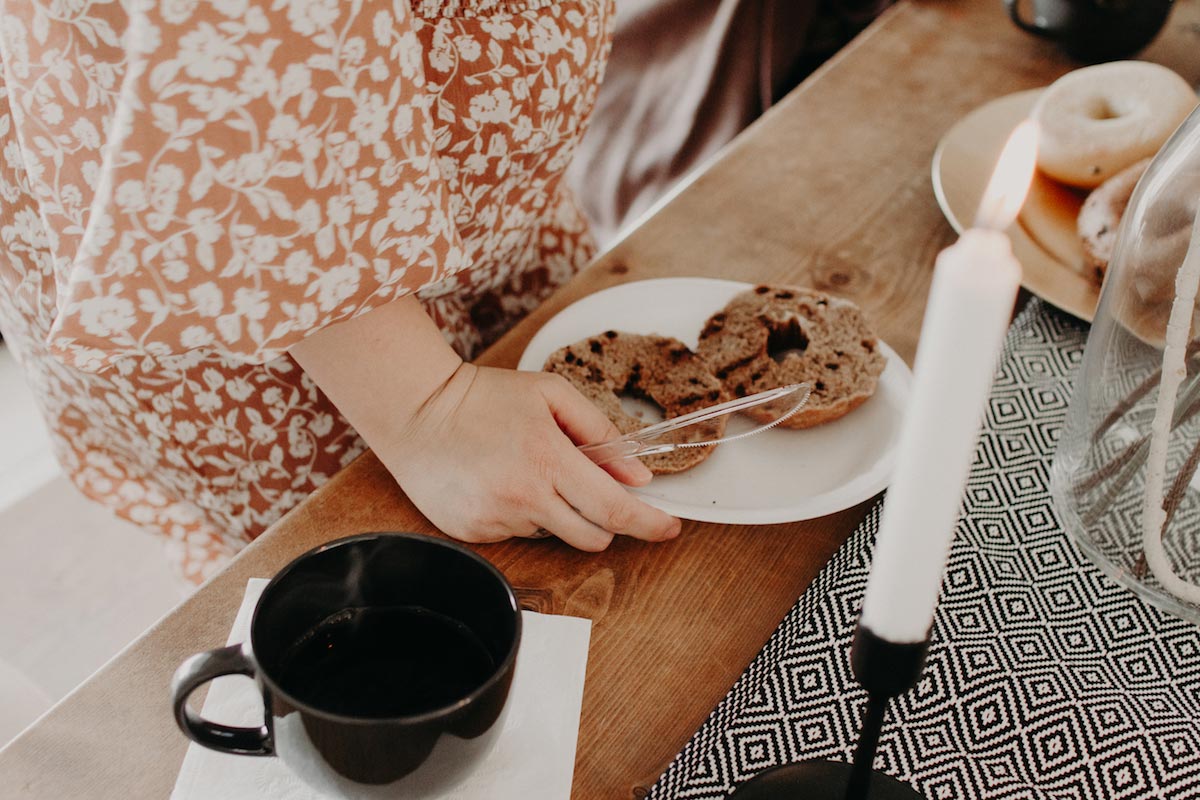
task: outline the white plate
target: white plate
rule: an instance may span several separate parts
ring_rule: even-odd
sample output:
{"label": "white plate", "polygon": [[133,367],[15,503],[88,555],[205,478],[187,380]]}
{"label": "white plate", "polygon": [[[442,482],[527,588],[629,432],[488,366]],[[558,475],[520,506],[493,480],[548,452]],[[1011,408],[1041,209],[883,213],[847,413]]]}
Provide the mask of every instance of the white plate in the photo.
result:
{"label": "white plate", "polygon": [[[719,523],[764,524],[805,520],[830,514],[868,499],[886,487],[891,474],[901,417],[910,390],[911,373],[900,357],[881,340],[880,349],[889,360],[874,396],[859,408],[835,422],[805,430],[774,429],[741,441],[717,447],[708,459],[684,473],[656,476],[648,486],[633,491],[648,503],[681,518]],[[599,291],[569,306],[547,322],[531,340],[518,363],[519,370],[539,371],[548,356],[560,347],[610,329],[675,337],[694,349],[704,322],[738,293],[753,286],[745,283],[701,278],[674,278],[634,282]]]}

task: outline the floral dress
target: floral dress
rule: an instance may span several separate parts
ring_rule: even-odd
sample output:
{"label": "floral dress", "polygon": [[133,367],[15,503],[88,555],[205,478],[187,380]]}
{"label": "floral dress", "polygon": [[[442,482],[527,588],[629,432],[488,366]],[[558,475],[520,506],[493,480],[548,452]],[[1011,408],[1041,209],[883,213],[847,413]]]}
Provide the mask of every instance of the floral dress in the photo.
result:
{"label": "floral dress", "polygon": [[416,292],[455,348],[468,359],[578,269],[593,253],[585,223],[561,178],[595,98],[609,46],[612,0],[1,0],[0,19],[0,329],[22,365],[53,434],[59,459],[79,489],[124,517],[166,534],[171,557],[189,579],[199,581],[365,448],[358,436],[285,351],[311,332]]}

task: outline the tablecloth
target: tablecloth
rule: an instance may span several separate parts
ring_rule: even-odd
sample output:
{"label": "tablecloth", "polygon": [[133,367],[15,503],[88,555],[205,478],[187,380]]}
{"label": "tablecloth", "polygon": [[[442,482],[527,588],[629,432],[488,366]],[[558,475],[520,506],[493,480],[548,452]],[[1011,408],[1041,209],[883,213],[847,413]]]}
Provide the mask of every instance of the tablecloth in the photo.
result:
{"label": "tablecloth", "polygon": [[[1086,339],[1086,325],[1034,299],[1012,324],[990,397],[935,621],[928,663],[919,685],[891,705],[875,766],[912,785],[932,800],[1111,800],[1200,798],[1200,631],[1192,624],[1153,609],[1102,574],[1071,542],[1059,522],[1049,494],[1049,469]],[[721,798],[764,768],[809,757],[850,761],[866,696],[851,675],[848,652],[865,586],[879,514],[878,504],[806,591],[750,666],[648,793],[648,799]]]}

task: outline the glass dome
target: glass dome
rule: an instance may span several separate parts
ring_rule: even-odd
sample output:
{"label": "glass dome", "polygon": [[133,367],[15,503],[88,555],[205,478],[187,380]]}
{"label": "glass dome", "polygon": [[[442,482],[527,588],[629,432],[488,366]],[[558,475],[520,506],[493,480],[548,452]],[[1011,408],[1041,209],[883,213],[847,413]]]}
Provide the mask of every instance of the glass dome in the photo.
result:
{"label": "glass dome", "polygon": [[1197,289],[1200,284],[1200,225],[1196,209],[1200,201],[1200,108],[1188,118],[1157,155],[1137,185],[1122,220],[1052,470],[1052,494],[1064,526],[1077,543],[1104,571],[1157,607],[1200,623],[1200,314],[1197,310]]}

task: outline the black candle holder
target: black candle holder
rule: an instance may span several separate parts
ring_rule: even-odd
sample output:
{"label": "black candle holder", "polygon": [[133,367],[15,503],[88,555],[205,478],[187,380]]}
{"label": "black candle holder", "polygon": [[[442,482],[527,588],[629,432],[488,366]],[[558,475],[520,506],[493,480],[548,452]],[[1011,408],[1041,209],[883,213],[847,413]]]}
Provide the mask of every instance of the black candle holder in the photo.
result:
{"label": "black candle holder", "polygon": [[924,800],[912,787],[872,768],[889,700],[915,686],[925,663],[929,642],[898,644],[882,638],[860,624],[856,631],[851,649],[851,663],[854,675],[869,694],[852,763],[823,760],[810,760],[771,768],[759,774],[734,792],[733,800]]}

